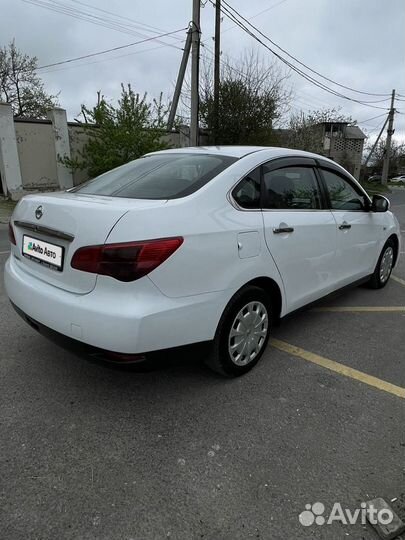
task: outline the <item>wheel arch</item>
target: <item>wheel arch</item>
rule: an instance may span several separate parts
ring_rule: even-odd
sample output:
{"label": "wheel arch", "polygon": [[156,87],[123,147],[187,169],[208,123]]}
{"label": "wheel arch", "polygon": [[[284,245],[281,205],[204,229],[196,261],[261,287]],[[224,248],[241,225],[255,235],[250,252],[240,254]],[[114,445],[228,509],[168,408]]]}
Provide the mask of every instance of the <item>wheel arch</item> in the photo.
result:
{"label": "wheel arch", "polygon": [[397,235],[397,234],[393,233],[387,240],[387,241],[392,240],[394,243],[395,252],[394,255],[394,261],[393,265],[394,267],[398,259],[399,253],[399,239]]}
{"label": "wheel arch", "polygon": [[[253,367],[259,360],[264,351],[269,338],[270,333],[267,329],[264,343],[255,357],[245,365],[238,366],[236,367],[229,355],[229,332],[233,325],[234,317],[234,313],[238,313],[240,306],[244,306],[246,301],[245,294],[256,289],[256,294],[258,294],[257,290],[262,291],[261,296],[269,297],[271,302],[270,317],[273,321],[277,322],[280,317],[282,306],[282,294],[279,286],[275,280],[266,276],[259,276],[248,281],[235,292],[229,300],[224,309],[218,323],[213,343],[213,347],[211,353],[205,362],[215,371],[223,375],[230,376],[236,376],[241,375]],[[225,341],[225,337],[227,353],[224,353]],[[238,309],[233,313],[231,309]]]}
{"label": "wheel arch", "polygon": [[273,314],[274,320],[278,320],[280,317],[283,305],[283,300],[281,291],[279,286],[276,281],[269,277],[265,276],[261,276],[253,279],[247,282],[237,290],[230,300],[228,305],[232,302],[233,298],[247,287],[250,286],[255,286],[260,288],[269,293],[274,303],[273,306]]}

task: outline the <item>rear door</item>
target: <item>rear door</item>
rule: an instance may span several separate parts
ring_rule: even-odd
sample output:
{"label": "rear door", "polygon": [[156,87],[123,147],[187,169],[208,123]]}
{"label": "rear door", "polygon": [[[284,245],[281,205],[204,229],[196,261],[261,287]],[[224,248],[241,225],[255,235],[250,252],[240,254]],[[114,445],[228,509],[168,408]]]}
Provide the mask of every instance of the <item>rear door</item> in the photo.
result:
{"label": "rear door", "polygon": [[306,158],[289,158],[274,160],[262,166],[264,200],[262,204],[266,242],[269,250],[278,268],[284,283],[289,311],[296,309],[319,298],[333,289],[336,278],[335,265],[336,237],[336,223],[331,212],[327,209],[323,191],[315,169],[316,165],[314,160]]}
{"label": "rear door", "polygon": [[383,214],[369,211],[369,203],[368,198],[356,184],[348,176],[336,169],[322,165],[320,171],[325,186],[329,206],[336,222],[337,241],[336,268],[338,281],[337,288],[371,274],[374,270],[379,249],[379,243],[383,233],[384,221]]}

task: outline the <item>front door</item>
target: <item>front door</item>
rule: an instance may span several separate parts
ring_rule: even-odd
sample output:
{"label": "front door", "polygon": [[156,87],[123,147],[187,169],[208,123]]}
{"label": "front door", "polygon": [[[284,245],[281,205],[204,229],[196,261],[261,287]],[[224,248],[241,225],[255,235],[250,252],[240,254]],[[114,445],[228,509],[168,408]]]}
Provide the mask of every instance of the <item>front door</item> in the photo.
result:
{"label": "front door", "polygon": [[336,222],[337,239],[336,268],[338,280],[336,288],[340,287],[371,274],[374,270],[379,253],[379,243],[383,233],[384,221],[384,214],[369,211],[366,198],[356,184],[339,172],[322,166],[321,172],[327,191],[330,207]]}
{"label": "front door", "polygon": [[269,250],[278,268],[285,287],[288,311],[292,311],[321,297],[333,289],[336,280],[335,263],[336,241],[336,222],[331,212],[327,208],[315,171],[315,161],[307,158],[288,158],[270,162],[262,167],[264,192],[263,214],[266,242]]}

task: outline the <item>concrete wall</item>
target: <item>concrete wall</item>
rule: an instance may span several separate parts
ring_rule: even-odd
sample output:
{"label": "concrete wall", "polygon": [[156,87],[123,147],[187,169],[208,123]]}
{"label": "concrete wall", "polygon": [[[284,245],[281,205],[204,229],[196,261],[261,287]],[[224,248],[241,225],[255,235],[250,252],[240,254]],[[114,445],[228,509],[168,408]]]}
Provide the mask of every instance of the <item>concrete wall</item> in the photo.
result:
{"label": "concrete wall", "polygon": [[[89,138],[88,132],[81,127],[79,123],[68,122],[68,129],[70,145],[70,151],[72,160],[81,159],[81,153],[85,145]],[[181,148],[189,146],[189,126],[180,126],[178,130],[168,133],[162,132],[162,140],[168,144],[170,148]],[[78,169],[73,172],[73,182],[75,186],[81,184],[89,179],[86,171]],[[202,131],[200,134],[200,145],[207,144],[208,139],[208,135]],[[94,129],[97,130],[96,126]]]}
{"label": "concrete wall", "polygon": [[360,139],[345,139],[333,138],[332,141],[330,151],[330,157],[342,165],[358,180],[360,179],[361,163],[363,151],[364,141]]}
{"label": "concrete wall", "polygon": [[14,126],[12,107],[7,103],[0,102],[0,171],[1,193],[11,196],[16,200],[23,194],[22,180]]}
{"label": "concrete wall", "polygon": [[[78,124],[74,122],[68,122],[68,127],[70,147],[70,153],[72,160],[76,159],[80,160],[83,149],[89,138],[89,136],[83,128]],[[162,140],[168,144],[170,148],[183,148],[189,145],[190,138],[188,126],[180,126],[179,130],[168,133],[162,132]],[[76,186],[84,182],[89,179],[87,171],[78,169],[73,172],[73,184]],[[202,132],[200,135],[200,146],[206,144],[208,140],[208,136]]]}
{"label": "concrete wall", "polygon": [[347,122],[328,122],[320,125],[323,131],[323,143],[325,155],[345,167],[358,181],[360,177],[361,165],[365,136],[363,132],[356,126],[349,126]]}
{"label": "concrete wall", "polygon": [[[86,170],[77,170],[73,172],[60,161],[58,157],[66,157],[80,160],[81,153],[88,139],[88,134],[78,123],[68,123],[66,119],[66,112],[62,109],[56,108],[48,112],[48,120],[28,119],[13,119],[12,110],[10,104],[0,103],[0,163],[1,191],[16,200],[25,194],[34,191],[51,191],[68,189],[89,179]],[[189,126],[180,126],[178,131],[168,133],[162,132],[162,139],[166,141],[170,147],[184,147],[189,146]],[[207,136],[201,132],[199,144],[203,145],[207,143]]]}
{"label": "concrete wall", "polygon": [[67,136],[66,113],[63,109],[54,109],[49,112],[51,120],[25,119],[14,119],[11,105],[7,103],[0,103],[0,170],[2,189],[3,193],[14,200],[18,200],[24,195],[33,191],[49,191],[68,188],[73,186],[72,176],[69,170],[57,161],[58,155],[70,155],[69,141]]}
{"label": "concrete wall", "polygon": [[[71,156],[72,160],[81,160],[81,153],[88,139],[88,134],[83,130],[79,124],[68,122],[68,131],[70,144],[70,148]],[[75,170],[73,173],[73,182],[75,186],[80,184],[88,180],[88,173],[84,170]]]}
{"label": "concrete wall", "polygon": [[51,122],[46,120],[26,121],[16,119],[14,122],[18,153],[19,157],[23,188],[27,190],[33,189],[42,190],[54,190],[58,189],[57,167],[55,152],[53,127]]}

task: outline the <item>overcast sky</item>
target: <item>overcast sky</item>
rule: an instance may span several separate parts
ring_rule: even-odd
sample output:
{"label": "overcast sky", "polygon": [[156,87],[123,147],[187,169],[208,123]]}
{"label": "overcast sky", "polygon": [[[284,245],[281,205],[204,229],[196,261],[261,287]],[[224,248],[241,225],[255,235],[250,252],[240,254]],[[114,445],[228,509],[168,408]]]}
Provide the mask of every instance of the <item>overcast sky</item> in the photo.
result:
{"label": "overcast sky", "polygon": [[[226,0],[260,29],[291,54],[322,74],[349,87],[367,92],[387,94],[394,88],[405,97],[405,0],[230,0]],[[98,25],[19,0],[1,0],[0,37],[2,46],[15,37],[17,46],[29,54],[37,56],[40,66],[123,45],[152,36],[159,32],[168,32],[185,28],[190,20],[192,0],[97,0],[32,0],[32,2],[79,10],[97,17]],[[180,48],[185,37],[185,30],[173,36],[162,38],[164,44],[152,41],[108,54],[42,70],[42,76],[48,92],[59,93],[60,106],[67,109],[69,119],[73,119],[80,111],[80,103],[94,104],[98,90],[113,100],[118,96],[121,82],[130,82],[135,90],[157,96],[161,90],[167,98],[171,97],[182,52]],[[295,96],[291,104],[293,110],[340,106],[343,112],[359,122],[360,127],[373,138],[385,118],[368,119],[384,114],[383,110],[351,102],[326,93],[296,75],[291,75],[287,84],[292,87]],[[260,51],[266,60],[271,61],[271,54],[239,28],[230,28],[234,24],[224,17],[221,50],[232,59],[240,57],[244,51],[254,48]],[[214,9],[208,0],[202,10],[202,39],[212,51]],[[396,136],[405,139],[405,114],[398,114],[396,118]],[[334,87],[350,97],[367,101],[377,101],[385,98],[358,94]],[[396,103],[398,110],[405,113],[405,101]],[[389,107],[389,101],[373,104],[377,107]],[[94,8],[120,15],[121,19]],[[115,30],[101,25],[115,26]]]}

